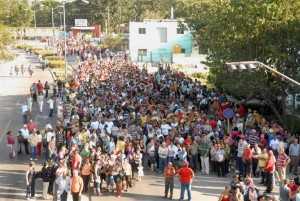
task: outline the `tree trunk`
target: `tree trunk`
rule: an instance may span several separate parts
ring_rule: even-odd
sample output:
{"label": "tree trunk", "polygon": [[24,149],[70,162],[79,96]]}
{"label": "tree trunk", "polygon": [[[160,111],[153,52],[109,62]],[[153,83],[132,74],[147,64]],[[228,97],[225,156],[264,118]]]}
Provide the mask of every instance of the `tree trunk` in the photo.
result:
{"label": "tree trunk", "polygon": [[284,115],[281,114],[279,110],[275,107],[273,103],[270,99],[263,95],[265,100],[268,105],[274,112],[276,116],[284,128],[287,128],[287,121],[285,119]]}
{"label": "tree trunk", "polygon": [[292,99],[293,97],[292,102],[292,110],[291,119],[292,117],[291,122],[291,131],[294,131],[295,125],[295,116],[296,102],[295,103],[296,99],[296,94],[294,89],[292,89]]}

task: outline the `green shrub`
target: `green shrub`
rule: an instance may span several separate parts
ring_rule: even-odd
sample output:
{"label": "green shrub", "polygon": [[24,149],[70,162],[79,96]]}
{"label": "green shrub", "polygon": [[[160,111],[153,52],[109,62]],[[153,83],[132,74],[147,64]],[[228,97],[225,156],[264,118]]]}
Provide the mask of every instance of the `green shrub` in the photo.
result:
{"label": "green shrub", "polygon": [[52,56],[56,53],[55,52],[47,50],[42,50],[36,49],[38,50],[33,50],[34,54],[36,55],[40,55],[44,58],[47,56]]}
{"label": "green shrub", "polygon": [[31,48],[33,48],[33,46],[25,44],[16,44],[16,48],[25,50]]}
{"label": "green shrub", "polygon": [[64,56],[46,56],[43,58],[50,60],[48,61],[57,60],[64,60]]}
{"label": "green shrub", "polygon": [[202,79],[207,79],[208,73],[200,72],[194,72],[196,73],[192,73],[191,76],[192,77]]}
{"label": "green shrub", "polygon": [[50,63],[50,67],[53,68],[65,68],[65,61],[63,60],[50,60],[49,63]]}

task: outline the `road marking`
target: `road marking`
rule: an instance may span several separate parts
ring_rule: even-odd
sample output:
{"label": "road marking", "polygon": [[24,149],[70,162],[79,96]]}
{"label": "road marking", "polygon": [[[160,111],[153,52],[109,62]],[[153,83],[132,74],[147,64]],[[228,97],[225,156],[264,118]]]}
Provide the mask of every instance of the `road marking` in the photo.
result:
{"label": "road marking", "polygon": [[19,103],[19,99],[16,104],[18,107]]}
{"label": "road marking", "polygon": [[8,128],[9,128],[11,122],[11,118],[8,122],[8,123],[5,129],[0,138],[0,142],[1,144],[2,140],[6,134]]}

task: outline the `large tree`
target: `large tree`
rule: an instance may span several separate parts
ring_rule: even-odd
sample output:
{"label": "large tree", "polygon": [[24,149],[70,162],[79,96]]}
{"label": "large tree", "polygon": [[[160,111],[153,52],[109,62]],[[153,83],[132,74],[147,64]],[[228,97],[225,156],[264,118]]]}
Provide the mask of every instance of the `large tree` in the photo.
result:
{"label": "large tree", "polygon": [[273,110],[283,125],[287,123],[285,114],[278,109],[285,108],[284,103],[284,92],[287,84],[272,74],[265,73],[265,71],[259,71],[255,73],[251,73],[237,74],[239,73],[228,74],[226,71],[225,63],[229,61],[236,61],[257,60],[275,68],[280,71],[293,78],[298,79],[299,58],[300,42],[300,0],[192,0],[179,0],[180,13],[184,20],[194,32],[200,48],[209,50],[208,59],[207,63],[211,68],[211,73],[210,80],[217,87],[225,92],[233,95],[237,97],[250,98],[256,97],[264,100]]}

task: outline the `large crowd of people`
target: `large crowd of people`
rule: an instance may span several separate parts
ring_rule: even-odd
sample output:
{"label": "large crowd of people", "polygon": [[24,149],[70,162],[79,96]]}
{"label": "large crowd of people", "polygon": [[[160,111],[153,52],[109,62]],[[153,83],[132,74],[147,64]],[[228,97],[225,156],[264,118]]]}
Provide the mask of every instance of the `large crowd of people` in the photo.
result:
{"label": "large crowd of people", "polygon": [[[181,183],[180,201],[184,199],[184,190],[188,189],[188,200],[192,200],[191,187],[194,173],[227,177],[229,172],[235,172],[232,182],[226,186],[219,199],[221,201],[263,200],[264,198],[257,189],[252,177],[261,177],[261,184],[266,186],[265,193],[271,193],[275,185],[274,179],[277,171],[279,179],[282,183],[280,192],[287,192],[288,199],[298,201],[300,196],[297,185],[299,185],[298,169],[300,149],[297,138],[275,122],[268,122],[256,111],[251,111],[242,104],[232,103],[221,93],[202,85],[198,80],[193,80],[180,72],[172,72],[170,64],[160,64],[157,72],[149,75],[146,65],[141,68],[121,57],[110,57],[110,53],[98,51],[87,45],[76,46],[76,39],[69,43],[82,62],[78,67],[76,75],[67,88],[60,80],[51,85],[39,81],[31,86],[27,101],[21,106],[24,126],[20,131],[17,138],[17,155],[31,154],[31,161],[26,172],[27,192],[25,197],[35,197],[35,185],[34,178],[43,178],[43,198],[48,199],[48,195],[58,196],[65,201],[69,192],[72,192],[73,200],[77,201],[82,194],[87,192],[91,183],[95,195],[102,196],[104,191],[115,192],[118,198],[144,176],[143,168],[153,172],[164,173],[165,179],[165,198],[173,199],[174,176],[178,175]],[[49,108],[49,118],[57,117],[56,124],[37,125],[31,118],[33,102],[39,102],[39,112],[42,112],[43,99],[50,95],[49,90],[53,90],[53,94],[47,101]],[[232,132],[227,133],[227,123],[222,114],[226,108],[231,108],[234,112]],[[9,157],[14,158],[14,138],[9,131],[7,138],[9,149]],[[297,176],[294,186],[286,177],[286,167]],[[35,160],[44,162],[42,171],[35,171]],[[286,193],[281,195],[282,201]]]}

